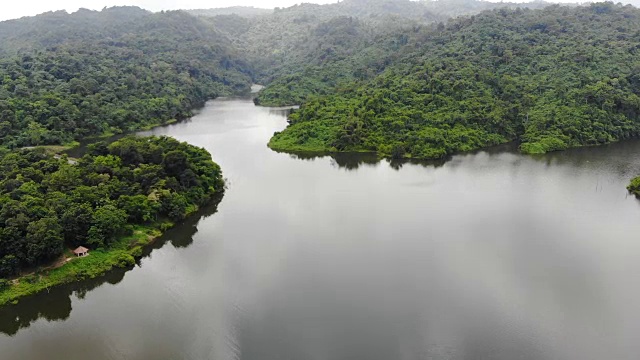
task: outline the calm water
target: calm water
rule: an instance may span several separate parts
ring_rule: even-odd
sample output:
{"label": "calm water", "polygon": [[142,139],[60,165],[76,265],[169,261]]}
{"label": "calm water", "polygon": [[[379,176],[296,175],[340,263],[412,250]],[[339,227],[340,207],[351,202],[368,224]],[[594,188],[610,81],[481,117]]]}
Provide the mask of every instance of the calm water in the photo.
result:
{"label": "calm water", "polygon": [[0,359],[244,359],[248,360],[537,359],[637,359],[640,353],[640,202],[626,195],[625,185],[640,169],[640,141],[628,142],[606,147],[576,150],[538,158],[523,156],[500,149],[456,156],[446,162],[415,164],[390,164],[365,155],[314,158],[275,153],[265,146],[272,133],[286,127],[285,111],[254,107],[250,100],[227,99],[211,102],[193,120],[154,130],[208,149],[222,166],[230,188],[216,209],[214,205],[167,234],[133,270],[115,272],[104,278],[54,289],[49,293],[23,300],[18,306],[0,310]]}

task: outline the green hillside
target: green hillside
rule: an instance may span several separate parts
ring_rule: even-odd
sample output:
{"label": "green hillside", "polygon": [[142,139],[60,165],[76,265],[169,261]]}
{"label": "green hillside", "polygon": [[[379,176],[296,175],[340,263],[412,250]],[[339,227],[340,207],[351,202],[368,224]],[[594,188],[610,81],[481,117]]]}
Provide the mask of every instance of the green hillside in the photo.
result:
{"label": "green hillside", "polygon": [[527,153],[542,153],[576,146],[597,145],[637,136],[640,132],[640,10],[634,7],[601,3],[583,7],[550,7],[543,10],[501,9],[432,26],[422,31],[417,40],[409,45],[413,50],[387,67],[383,73],[369,81],[356,83],[331,95],[316,97],[303,104],[301,110],[291,116],[291,126],[273,137],[269,145],[277,150],[376,151],[386,156],[420,158],[438,158],[453,153],[516,140],[521,142],[521,150]]}
{"label": "green hillside", "polygon": [[[24,48],[16,54],[0,58],[0,144],[10,148],[27,146],[61,144],[88,136],[129,131],[188,117],[192,109],[217,96],[247,91],[251,83],[250,68],[235,52],[227,38],[203,22],[183,12],[149,13],[136,8],[106,10],[102,12],[83,11],[73,14],[51,13],[15,21],[20,31],[1,31],[8,23],[0,23],[0,36],[10,37],[12,45],[5,50],[10,53],[17,43],[23,39]],[[129,14],[125,17],[116,16],[119,20],[111,23],[112,12]],[[51,26],[53,18],[65,22],[66,27]],[[36,38],[29,36],[32,32],[40,35]],[[85,28],[86,23],[94,24]]]}

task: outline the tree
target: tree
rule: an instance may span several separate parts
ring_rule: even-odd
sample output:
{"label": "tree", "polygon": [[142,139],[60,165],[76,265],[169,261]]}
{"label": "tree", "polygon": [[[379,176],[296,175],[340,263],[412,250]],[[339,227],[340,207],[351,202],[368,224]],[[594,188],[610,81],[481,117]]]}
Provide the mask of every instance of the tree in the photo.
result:
{"label": "tree", "polygon": [[137,195],[133,196],[123,195],[119,197],[117,203],[119,208],[125,211],[128,215],[129,221],[133,223],[144,223],[155,220],[158,207],[155,202],[149,201],[147,196],[143,195]]}
{"label": "tree", "polygon": [[68,164],[64,164],[60,166],[59,170],[51,174],[44,183],[49,191],[54,191],[67,192],[71,189],[77,186],[81,183],[80,170],[76,167],[72,165]]}
{"label": "tree", "polygon": [[27,246],[27,262],[31,264],[36,264],[56,257],[62,254],[64,247],[62,229],[57,218],[50,216],[39,219],[30,223],[27,228],[26,240]]}
{"label": "tree", "polygon": [[93,222],[93,207],[88,203],[82,203],[80,204],[74,204],[65,210],[61,217],[61,221],[65,242],[73,246],[78,246],[87,244],[88,234]]}
{"label": "tree", "polygon": [[96,209],[93,215],[92,224],[88,232],[88,244],[96,248],[110,245],[116,238],[118,234],[122,232],[127,222],[127,214],[124,210],[116,208],[114,205],[108,204]]}
{"label": "tree", "polygon": [[179,150],[175,150],[167,153],[164,158],[163,165],[165,172],[170,176],[179,177],[180,174],[188,168],[187,155],[184,151]]}
{"label": "tree", "polygon": [[189,203],[186,198],[182,195],[178,193],[174,192],[170,192],[163,197],[161,201],[161,208],[163,213],[170,218],[174,220],[181,220],[185,218],[187,214],[187,210]]}
{"label": "tree", "polygon": [[20,266],[19,261],[16,256],[12,255],[6,255],[0,259],[0,277],[10,277],[15,275],[18,273]]}

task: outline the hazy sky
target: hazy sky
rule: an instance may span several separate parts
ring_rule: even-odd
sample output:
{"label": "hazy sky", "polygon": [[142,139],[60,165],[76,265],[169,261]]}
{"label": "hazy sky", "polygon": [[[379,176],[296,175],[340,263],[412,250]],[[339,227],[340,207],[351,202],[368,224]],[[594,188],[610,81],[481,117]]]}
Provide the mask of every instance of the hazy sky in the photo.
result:
{"label": "hazy sky", "polygon": [[125,5],[133,5],[153,11],[178,9],[212,8],[234,6],[252,6],[264,8],[283,7],[291,6],[297,3],[303,2],[324,4],[338,2],[334,0],[225,0],[52,0],[0,0],[0,21],[10,19],[18,18],[24,16],[30,16],[49,11],[65,9],[70,12],[75,11],[81,7],[95,10],[99,10],[106,7]]}

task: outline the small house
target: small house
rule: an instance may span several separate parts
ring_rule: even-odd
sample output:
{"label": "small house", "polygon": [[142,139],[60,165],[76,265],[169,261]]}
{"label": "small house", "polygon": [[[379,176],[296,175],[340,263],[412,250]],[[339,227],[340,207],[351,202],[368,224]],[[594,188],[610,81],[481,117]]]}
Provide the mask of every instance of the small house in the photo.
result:
{"label": "small house", "polygon": [[81,246],[72,251],[78,257],[83,257],[88,255],[90,250],[84,247]]}

